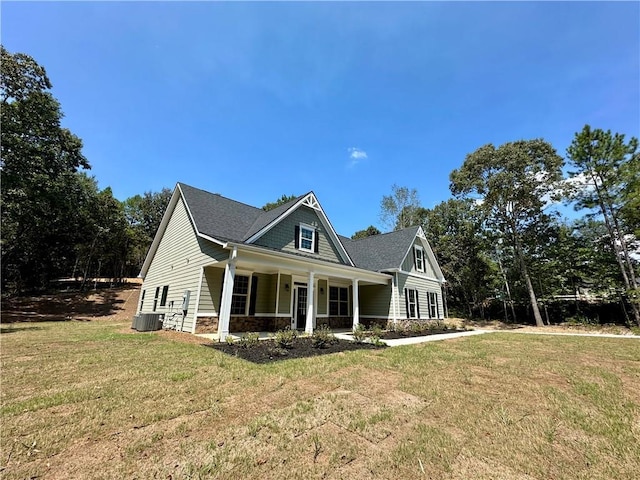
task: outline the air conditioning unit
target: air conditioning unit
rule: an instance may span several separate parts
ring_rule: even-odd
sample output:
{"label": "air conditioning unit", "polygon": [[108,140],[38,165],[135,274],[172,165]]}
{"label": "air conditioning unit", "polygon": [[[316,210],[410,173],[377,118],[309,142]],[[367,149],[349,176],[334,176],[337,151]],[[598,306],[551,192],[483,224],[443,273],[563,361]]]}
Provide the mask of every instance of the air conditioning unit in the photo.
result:
{"label": "air conditioning unit", "polygon": [[140,332],[160,330],[162,326],[162,321],[164,317],[164,313],[140,313],[133,318],[132,328]]}

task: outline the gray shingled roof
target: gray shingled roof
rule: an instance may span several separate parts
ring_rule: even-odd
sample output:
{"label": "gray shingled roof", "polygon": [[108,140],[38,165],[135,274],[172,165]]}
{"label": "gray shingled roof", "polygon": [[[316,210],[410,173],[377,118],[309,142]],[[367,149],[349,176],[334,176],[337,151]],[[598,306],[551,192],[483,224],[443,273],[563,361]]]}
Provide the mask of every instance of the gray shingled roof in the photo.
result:
{"label": "gray shingled roof", "polygon": [[180,188],[183,193],[186,203],[195,223],[196,229],[202,234],[224,241],[242,242],[247,232],[260,216],[266,213],[261,209],[232,200],[225,197],[192,187],[183,183],[179,183]]}
{"label": "gray shingled roof", "polygon": [[411,246],[419,227],[415,226],[384,234],[376,235],[357,240],[352,240],[348,238],[339,236],[345,248],[357,267],[374,271],[381,271],[400,267],[405,255]]}
{"label": "gray shingled roof", "polygon": [[[263,210],[225,197],[192,187],[183,183],[178,183],[198,232],[221,241],[244,242],[276,219],[307,194],[301,196],[268,212]],[[346,237],[338,236],[356,267],[374,271],[379,271],[400,267],[404,257],[415,237],[418,227],[411,227],[399,231],[377,235],[354,241]]]}

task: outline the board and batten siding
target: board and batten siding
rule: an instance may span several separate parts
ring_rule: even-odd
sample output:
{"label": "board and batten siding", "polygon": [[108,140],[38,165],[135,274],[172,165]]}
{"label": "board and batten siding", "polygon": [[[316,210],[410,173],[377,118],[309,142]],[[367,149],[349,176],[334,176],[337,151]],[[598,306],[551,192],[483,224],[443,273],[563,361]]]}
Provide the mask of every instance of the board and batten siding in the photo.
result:
{"label": "board and batten siding", "polygon": [[425,249],[424,254],[425,272],[420,272],[416,269],[414,261],[414,246],[417,245],[422,247],[422,244],[417,237],[414,244],[404,260],[401,267],[401,270],[408,272],[416,273],[425,275],[433,278],[437,278],[434,268],[429,259],[426,253]]}
{"label": "board and batten siding", "polygon": [[166,306],[160,307],[160,297],[155,311],[159,313],[168,313],[171,302],[173,302],[173,311],[179,311],[182,303],[182,297],[186,289],[190,291],[190,297],[187,314],[183,324],[180,320],[183,331],[191,331],[193,324],[193,315],[196,308],[197,293],[202,267],[220,260],[227,260],[229,252],[210,242],[198,237],[192,224],[182,198],[179,197],[143,282],[142,289],[145,293],[144,303],[141,312],[152,312],[156,287],[160,287],[160,295],[164,286],[169,286]]}
{"label": "board and batten siding", "polygon": [[437,293],[438,314],[437,318],[444,318],[444,312],[441,286],[439,282],[434,280],[406,274],[402,273],[398,273],[398,284],[399,302],[398,319],[407,319],[405,293],[405,289],[414,289],[418,291],[418,301],[421,319],[426,319],[430,318],[429,313],[429,304],[428,293],[433,292]]}
{"label": "board and batten siding", "polygon": [[[302,255],[335,263],[346,264],[341,258],[335,246],[328,235],[315,210],[305,206],[301,206],[295,211],[254,242],[255,244],[280,251]],[[302,223],[314,227],[317,233],[317,241],[319,241],[318,253],[305,252],[295,248],[295,229]]]}

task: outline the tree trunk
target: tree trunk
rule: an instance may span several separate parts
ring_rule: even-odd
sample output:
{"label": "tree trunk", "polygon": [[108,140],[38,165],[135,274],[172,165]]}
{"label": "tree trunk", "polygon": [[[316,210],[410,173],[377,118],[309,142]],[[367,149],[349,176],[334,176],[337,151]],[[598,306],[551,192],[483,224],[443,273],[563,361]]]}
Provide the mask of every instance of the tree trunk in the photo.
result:
{"label": "tree trunk", "polygon": [[536,323],[536,326],[540,327],[544,325],[538,306],[536,297],[526,264],[524,260],[520,242],[518,236],[514,232],[514,238],[516,246],[515,252],[520,262],[523,278],[525,282],[529,296],[531,305]]}

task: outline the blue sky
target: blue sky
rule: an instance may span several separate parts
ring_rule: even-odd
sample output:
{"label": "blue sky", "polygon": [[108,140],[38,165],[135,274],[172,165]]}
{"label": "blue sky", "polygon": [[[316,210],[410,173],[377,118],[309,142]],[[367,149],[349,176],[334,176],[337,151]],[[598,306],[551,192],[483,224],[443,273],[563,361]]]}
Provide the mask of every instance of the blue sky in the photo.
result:
{"label": "blue sky", "polygon": [[22,3],[1,2],[2,44],[11,52],[28,53],[46,68],[65,115],[63,123],[84,141],[84,152],[102,189],[110,185],[118,199],[175,185],[178,180],[258,207],[285,194],[301,194],[313,189],[337,231],[345,235],[379,222],[380,200],[395,184],[418,189],[422,205],[429,208],[450,197],[448,174],[463,163],[465,156],[485,144],[543,137],[563,155],[574,134],[586,124],[638,137],[640,129],[640,2],[357,3],[77,2]]}

